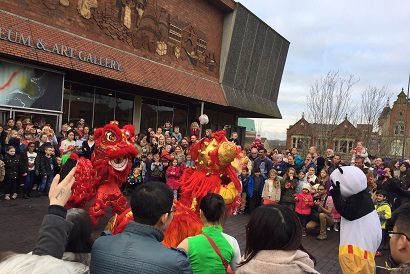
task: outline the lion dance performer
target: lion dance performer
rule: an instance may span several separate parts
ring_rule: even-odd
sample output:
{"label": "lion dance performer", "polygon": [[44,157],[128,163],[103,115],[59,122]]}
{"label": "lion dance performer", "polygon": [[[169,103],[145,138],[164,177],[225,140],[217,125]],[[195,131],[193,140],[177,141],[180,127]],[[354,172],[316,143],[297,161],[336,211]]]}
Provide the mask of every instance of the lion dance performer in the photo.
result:
{"label": "lion dance performer", "polygon": [[[238,157],[240,152],[234,143],[228,141],[223,130],[215,133],[210,137],[204,138],[190,148],[189,152],[196,163],[196,169],[185,169],[180,180],[181,190],[180,200],[174,202],[176,209],[173,220],[170,225],[165,234],[164,245],[171,247],[176,247],[185,237],[196,235],[201,233],[202,224],[199,215],[199,205],[202,198],[208,193],[218,193],[223,197],[225,202],[228,206],[228,214],[232,213],[240,204],[239,194],[241,191],[241,185],[232,162]],[[114,216],[111,221],[108,228],[114,233],[118,233],[122,232],[126,225],[133,219],[131,210],[129,209],[120,214]]]}
{"label": "lion dance performer", "polygon": [[95,143],[94,152],[90,161],[84,158],[80,158],[73,156],[77,162],[76,182],[74,184],[72,190],[72,195],[67,205],[69,207],[85,207],[88,201],[92,200],[92,204],[89,208],[89,215],[94,225],[98,224],[98,218],[104,216],[106,208],[110,206],[115,214],[121,214],[129,208],[127,199],[122,193],[120,189],[121,185],[126,181],[131,168],[132,160],[137,155],[137,151],[134,145],[134,127],[130,124],[119,129],[118,122],[114,121],[101,128],[96,129],[94,133]]}

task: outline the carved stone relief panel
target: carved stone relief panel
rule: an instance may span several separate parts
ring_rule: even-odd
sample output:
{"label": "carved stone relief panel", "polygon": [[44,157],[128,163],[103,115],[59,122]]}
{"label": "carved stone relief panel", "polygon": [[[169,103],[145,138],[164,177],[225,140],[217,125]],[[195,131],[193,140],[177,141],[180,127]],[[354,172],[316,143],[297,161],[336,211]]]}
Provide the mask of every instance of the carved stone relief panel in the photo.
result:
{"label": "carved stone relief panel", "polygon": [[91,30],[95,32],[97,27],[104,34],[114,40],[118,40],[135,49],[149,52],[153,57],[157,56],[161,60],[169,60],[169,62],[187,62],[196,68],[208,73],[215,75],[217,72],[217,61],[215,57],[215,53],[208,47],[207,35],[191,25],[185,18],[181,19],[176,16],[172,17],[168,10],[158,4],[158,0],[24,0],[28,3],[30,1],[32,4],[41,5],[44,9],[49,10],[50,14],[56,16],[64,15],[72,17],[73,11],[77,12],[78,19],[67,19],[73,22],[77,21],[81,24],[88,26],[86,30]]}

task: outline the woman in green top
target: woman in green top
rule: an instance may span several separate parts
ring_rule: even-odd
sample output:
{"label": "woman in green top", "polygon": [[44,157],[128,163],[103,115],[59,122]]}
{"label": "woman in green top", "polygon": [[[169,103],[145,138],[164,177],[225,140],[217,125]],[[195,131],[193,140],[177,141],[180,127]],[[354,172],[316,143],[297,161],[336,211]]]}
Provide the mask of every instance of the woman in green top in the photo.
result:
{"label": "woman in green top", "polygon": [[211,238],[225,260],[229,263],[232,270],[235,271],[240,262],[240,252],[238,243],[235,238],[222,232],[221,220],[223,219],[226,210],[224,200],[219,194],[209,193],[201,200],[200,207],[200,216],[203,223],[202,234],[196,235],[198,236],[189,237],[182,241],[178,247],[186,250],[194,273],[200,273],[225,274],[226,272],[225,268],[221,259],[218,255],[205,235]]}

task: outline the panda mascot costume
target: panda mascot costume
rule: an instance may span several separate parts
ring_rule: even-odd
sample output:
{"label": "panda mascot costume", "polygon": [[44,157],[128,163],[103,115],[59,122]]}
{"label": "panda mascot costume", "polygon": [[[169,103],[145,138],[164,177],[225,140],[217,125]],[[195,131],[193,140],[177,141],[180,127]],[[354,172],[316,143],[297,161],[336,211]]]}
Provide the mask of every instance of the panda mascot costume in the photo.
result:
{"label": "panda mascot costume", "polygon": [[341,222],[339,253],[339,263],[344,274],[359,273],[375,273],[375,254],[382,238],[382,234],[380,222],[371,198],[367,190],[367,179],[363,171],[356,167],[352,166],[346,166],[335,169],[330,176],[333,185],[330,191],[336,209],[342,217]]}

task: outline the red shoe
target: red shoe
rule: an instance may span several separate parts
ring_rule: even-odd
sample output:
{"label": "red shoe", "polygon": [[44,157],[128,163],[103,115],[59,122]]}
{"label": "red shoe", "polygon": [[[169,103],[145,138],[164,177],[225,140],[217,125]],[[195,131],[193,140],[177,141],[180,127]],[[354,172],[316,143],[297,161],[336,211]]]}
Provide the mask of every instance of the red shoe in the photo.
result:
{"label": "red shoe", "polygon": [[382,252],[380,251],[376,251],[375,256],[376,257],[381,257],[382,256]]}

